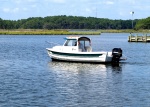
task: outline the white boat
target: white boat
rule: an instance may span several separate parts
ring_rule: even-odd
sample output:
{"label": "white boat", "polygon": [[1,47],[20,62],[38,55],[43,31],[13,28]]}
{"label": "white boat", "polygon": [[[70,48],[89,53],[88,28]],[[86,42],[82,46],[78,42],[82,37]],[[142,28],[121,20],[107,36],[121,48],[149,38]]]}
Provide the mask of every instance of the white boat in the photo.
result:
{"label": "white boat", "polygon": [[46,48],[49,56],[50,56],[52,60],[68,61],[71,62],[80,62],[97,63],[111,63],[111,62],[115,63],[119,63],[120,60],[126,60],[120,57],[122,57],[122,52],[121,48],[115,48],[110,52],[101,51],[97,52],[93,52],[92,49],[91,43],[91,39],[87,37],[71,36],[67,37],[66,36],[66,40],[63,45],[64,46],[55,46],[51,48]]}

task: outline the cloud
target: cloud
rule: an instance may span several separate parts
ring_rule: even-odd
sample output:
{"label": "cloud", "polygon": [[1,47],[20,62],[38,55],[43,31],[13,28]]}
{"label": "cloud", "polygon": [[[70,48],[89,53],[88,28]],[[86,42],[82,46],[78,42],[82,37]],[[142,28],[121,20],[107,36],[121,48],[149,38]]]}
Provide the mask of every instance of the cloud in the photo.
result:
{"label": "cloud", "polygon": [[11,11],[14,13],[18,12],[19,10],[19,8],[15,8]]}
{"label": "cloud", "polygon": [[14,0],[13,2],[17,4],[21,4],[22,1],[20,0]]}
{"label": "cloud", "polygon": [[113,1],[107,1],[105,2],[104,3],[104,4],[111,5],[115,4],[114,3]]}
{"label": "cloud", "polygon": [[85,11],[87,12],[91,12],[93,11],[89,8],[86,8]]}
{"label": "cloud", "polygon": [[119,14],[121,16],[125,16],[124,12],[120,11]]}
{"label": "cloud", "polygon": [[6,13],[10,12],[10,9],[8,8],[3,8],[3,12],[7,12]]}
{"label": "cloud", "polygon": [[118,1],[123,4],[125,3],[126,4],[130,4],[135,5],[139,2],[141,1],[139,0],[140,1],[136,0],[120,0],[122,1]]}
{"label": "cloud", "polygon": [[39,0],[13,0],[15,1],[10,1],[12,2],[8,4],[13,4],[13,6],[18,6],[18,7],[22,6],[20,7],[27,5],[31,5],[39,3]]}
{"label": "cloud", "polygon": [[36,2],[38,0],[26,0],[29,2]]}
{"label": "cloud", "polygon": [[36,8],[37,6],[38,5],[35,4],[31,5],[31,7]]}
{"label": "cloud", "polygon": [[23,11],[27,11],[29,9],[25,7],[24,6]]}
{"label": "cloud", "polygon": [[65,3],[65,0],[54,0],[54,2],[59,3]]}
{"label": "cloud", "polygon": [[19,8],[12,8],[14,9],[8,8],[3,8],[3,12],[8,13],[17,13],[19,10]]}
{"label": "cloud", "polygon": [[65,0],[44,0],[47,2],[60,3],[65,3],[67,1]]}

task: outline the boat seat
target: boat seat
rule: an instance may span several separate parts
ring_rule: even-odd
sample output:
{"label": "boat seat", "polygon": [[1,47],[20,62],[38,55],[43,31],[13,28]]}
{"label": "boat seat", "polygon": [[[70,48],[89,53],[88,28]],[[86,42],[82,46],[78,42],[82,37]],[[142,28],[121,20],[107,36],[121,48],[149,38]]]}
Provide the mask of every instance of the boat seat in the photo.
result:
{"label": "boat seat", "polygon": [[85,48],[86,52],[92,52],[92,47],[90,46],[86,46]]}

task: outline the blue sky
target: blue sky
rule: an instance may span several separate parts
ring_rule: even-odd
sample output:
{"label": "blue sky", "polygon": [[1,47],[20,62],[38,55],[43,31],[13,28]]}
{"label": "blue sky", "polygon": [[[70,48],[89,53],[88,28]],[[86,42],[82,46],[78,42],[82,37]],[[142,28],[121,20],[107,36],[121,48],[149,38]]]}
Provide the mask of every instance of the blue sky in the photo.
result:
{"label": "blue sky", "polygon": [[[95,17],[99,18],[118,19],[126,20],[131,19],[139,19],[146,18],[150,16],[150,0],[0,0],[0,18],[5,19],[11,20],[26,19],[30,17],[41,17],[52,16],[63,15],[72,16]],[[134,11],[133,18],[131,13],[131,11]]]}

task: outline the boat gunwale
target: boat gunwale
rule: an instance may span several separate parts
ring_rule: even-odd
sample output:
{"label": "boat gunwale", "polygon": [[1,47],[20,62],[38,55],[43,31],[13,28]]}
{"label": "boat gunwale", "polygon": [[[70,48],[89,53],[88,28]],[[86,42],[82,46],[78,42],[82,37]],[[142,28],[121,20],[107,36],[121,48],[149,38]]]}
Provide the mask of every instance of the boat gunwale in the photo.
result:
{"label": "boat gunwale", "polygon": [[62,53],[66,54],[64,53],[69,54],[82,54],[80,55],[85,54],[83,55],[90,54],[108,54],[109,52],[102,51],[92,52],[94,51],[90,52],[70,52],[60,51],[54,50],[51,48],[45,48],[49,51],[54,52],[58,52],[64,54]]}

